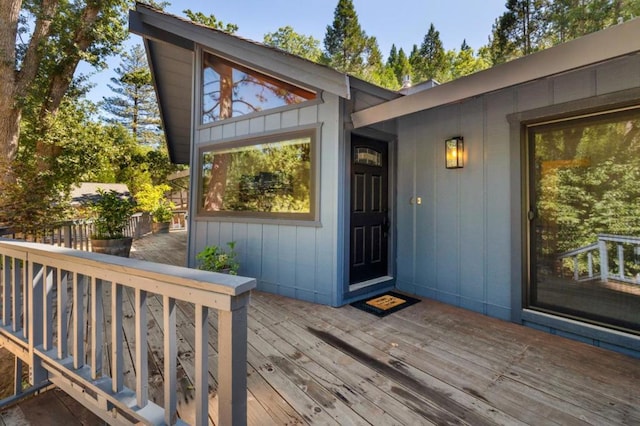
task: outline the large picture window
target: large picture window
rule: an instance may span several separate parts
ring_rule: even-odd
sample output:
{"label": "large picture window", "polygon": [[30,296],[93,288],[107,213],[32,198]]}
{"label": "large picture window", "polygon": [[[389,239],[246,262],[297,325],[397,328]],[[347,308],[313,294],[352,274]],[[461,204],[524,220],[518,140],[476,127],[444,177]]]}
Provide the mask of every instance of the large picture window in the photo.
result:
{"label": "large picture window", "polygon": [[208,149],[201,151],[201,199],[200,212],[218,215],[245,216],[299,219],[314,219],[314,168],[313,164],[315,131],[306,131],[257,140],[254,144],[221,149]]}
{"label": "large picture window", "polygon": [[528,299],[529,307],[640,334],[640,109],[629,109],[528,127],[530,193],[532,216],[530,232],[531,254]]}
{"label": "large picture window", "polygon": [[204,53],[203,57],[202,92],[202,124],[206,124],[251,113],[284,106],[296,104],[316,98],[316,93],[273,78],[233,63],[208,53]]}

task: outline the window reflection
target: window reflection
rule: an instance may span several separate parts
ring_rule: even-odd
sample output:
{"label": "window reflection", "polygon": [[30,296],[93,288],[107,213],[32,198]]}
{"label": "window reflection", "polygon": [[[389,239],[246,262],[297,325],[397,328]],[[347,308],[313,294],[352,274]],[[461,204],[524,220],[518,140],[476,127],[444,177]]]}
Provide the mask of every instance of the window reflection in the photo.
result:
{"label": "window reflection", "polygon": [[202,123],[205,124],[233,117],[283,106],[296,104],[316,98],[315,93],[278,80],[240,66],[205,52],[203,59]]}
{"label": "window reflection", "polygon": [[235,212],[256,213],[259,217],[265,214],[284,215],[310,215],[312,211],[311,201],[312,197],[312,136],[306,135],[274,141],[264,141],[258,144],[222,150],[203,151],[201,155],[202,188],[201,211],[206,212]]}
{"label": "window reflection", "polygon": [[640,332],[640,220],[640,111],[634,110],[566,121],[531,128],[529,137],[533,161],[531,173],[534,179],[533,198],[536,214],[532,227],[531,236],[533,248],[532,284],[529,295],[530,305],[598,323]]}

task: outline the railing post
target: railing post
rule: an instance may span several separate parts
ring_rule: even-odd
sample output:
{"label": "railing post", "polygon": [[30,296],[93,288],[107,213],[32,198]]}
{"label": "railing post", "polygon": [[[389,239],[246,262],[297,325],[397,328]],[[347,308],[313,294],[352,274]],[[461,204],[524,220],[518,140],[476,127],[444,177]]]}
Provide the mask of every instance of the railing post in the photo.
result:
{"label": "railing post", "polygon": [[247,424],[247,309],[251,295],[247,293],[232,299],[232,311],[218,311],[218,349],[219,353],[218,366],[219,385],[218,383],[219,419],[218,425],[238,425],[243,426]]}
{"label": "railing post", "polygon": [[608,257],[606,243],[599,235],[598,243],[600,258],[601,281],[605,282],[608,281],[609,272],[608,267]]}

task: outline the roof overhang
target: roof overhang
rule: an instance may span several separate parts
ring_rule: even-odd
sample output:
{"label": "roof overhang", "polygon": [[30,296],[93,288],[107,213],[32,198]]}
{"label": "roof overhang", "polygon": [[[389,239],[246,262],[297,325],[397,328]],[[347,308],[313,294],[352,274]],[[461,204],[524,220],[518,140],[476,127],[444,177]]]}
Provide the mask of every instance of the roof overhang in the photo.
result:
{"label": "roof overhang", "polygon": [[638,18],[574,40],[450,82],[436,87],[352,113],[353,126],[357,128],[392,119],[436,107],[457,102],[476,96],[603,62],[640,51],[640,18]]}
{"label": "roof overhang", "polygon": [[137,2],[135,10],[129,10],[129,27],[130,31],[143,37],[157,98],[170,156],[172,163],[189,164],[192,116],[194,104],[193,98],[195,91],[193,84],[195,58],[194,54],[198,46],[222,57],[275,78],[321,92],[325,91],[348,99],[351,95],[348,76],[333,69],[307,60],[280,50],[245,39],[159,11]]}

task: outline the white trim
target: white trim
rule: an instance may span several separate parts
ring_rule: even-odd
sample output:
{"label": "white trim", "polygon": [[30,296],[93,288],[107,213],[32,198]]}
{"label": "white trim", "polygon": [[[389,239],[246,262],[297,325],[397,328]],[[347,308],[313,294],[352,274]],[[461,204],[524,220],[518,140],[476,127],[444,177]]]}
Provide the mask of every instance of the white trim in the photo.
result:
{"label": "white trim", "polygon": [[364,288],[385,282],[393,280],[393,277],[389,276],[382,276],[373,279],[358,283],[349,285],[349,292],[351,292]]}
{"label": "white trim", "polygon": [[583,67],[640,51],[640,17],[609,28],[571,41],[453,81],[436,87],[352,113],[352,119],[355,129],[435,107],[460,101],[468,98]]}

